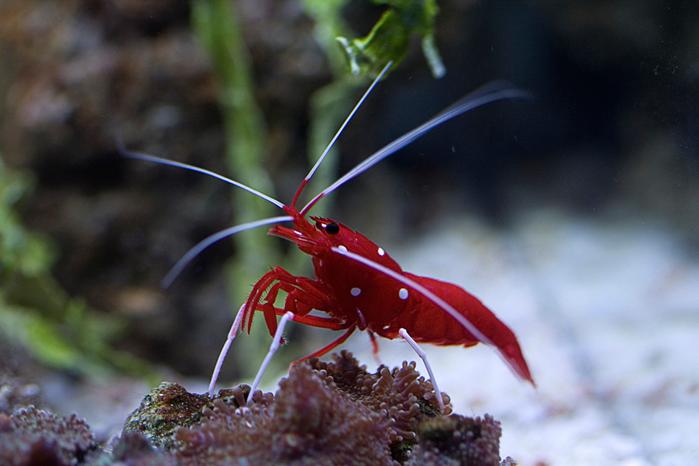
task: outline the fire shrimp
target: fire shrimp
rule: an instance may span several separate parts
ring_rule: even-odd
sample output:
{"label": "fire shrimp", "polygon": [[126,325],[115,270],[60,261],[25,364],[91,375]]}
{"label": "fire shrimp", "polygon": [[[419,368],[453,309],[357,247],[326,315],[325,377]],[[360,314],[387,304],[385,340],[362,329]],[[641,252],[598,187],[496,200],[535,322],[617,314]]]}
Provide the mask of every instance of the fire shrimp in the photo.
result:
{"label": "fire shrimp", "polygon": [[[193,171],[216,178],[242,189],[271,203],[283,211],[283,215],[234,226],[207,237],[187,252],[175,265],[163,281],[168,286],[189,262],[202,251],[220,240],[250,229],[272,225],[268,234],[293,242],[301,252],[310,255],[315,277],[296,276],[279,266],[274,267],[254,284],[248,298],[240,307],[215,365],[209,386],[209,396],[213,395],[219,373],[231,343],[242,329],[250,333],[256,314],[261,314],[272,338],[272,344],[254,380],[248,398],[249,403],[270,360],[281,344],[284,328],[289,321],[309,326],[342,332],[334,341],[299,360],[322,356],[342,344],[356,331],[368,332],[375,355],[378,351],[377,337],[389,339],[402,338],[413,348],[426,366],[439,408],[445,407],[432,369],[419,343],[447,346],[457,345],[467,347],[482,343],[493,347],[518,377],[534,385],[534,381],[517,338],[511,329],[477,298],[458,285],[404,271],[386,250],[359,232],[333,219],[308,215],[315,204],[338,188],[441,124],[473,109],[495,101],[526,97],[526,93],[499,83],[487,85],[461,99],[426,122],[378,150],[319,193],[300,209],[298,203],[308,183],[356,112],[390,67],[390,62],[374,80],[347,117],[324,151],[299,185],[291,202],[287,205],[240,182],[199,167],[122,149],[124,156]],[[276,305],[280,292],[285,294],[283,307]]]}

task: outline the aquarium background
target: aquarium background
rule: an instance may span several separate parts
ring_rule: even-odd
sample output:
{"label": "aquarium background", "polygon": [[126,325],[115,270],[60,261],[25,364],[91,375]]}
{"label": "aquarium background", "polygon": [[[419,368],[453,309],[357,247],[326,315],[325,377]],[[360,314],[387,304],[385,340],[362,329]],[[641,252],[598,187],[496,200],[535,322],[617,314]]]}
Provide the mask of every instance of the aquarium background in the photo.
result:
{"label": "aquarium background", "polygon": [[[524,464],[690,464],[698,452],[692,434],[699,426],[690,413],[699,407],[699,363],[692,355],[699,316],[699,9],[691,1],[441,1],[433,32],[447,75],[435,79],[415,37],[405,58],[377,88],[344,133],[321,178],[327,184],[384,145],[484,83],[503,79],[532,94],[531,100],[499,102],[446,123],[327,198],[322,211],[373,238],[410,271],[455,282],[480,297],[517,332],[540,388],[523,386],[489,348],[429,348],[429,353],[458,412],[473,415],[489,412],[503,422],[502,451]],[[124,416],[110,417],[103,408],[105,389],[126,414],[150,380],[185,378],[191,387],[203,386],[241,298],[260,274],[278,263],[301,275],[310,273],[307,259],[257,230],[203,252],[167,291],[159,281],[184,252],[202,238],[234,223],[273,213],[265,205],[207,177],[121,158],[117,145],[206,167],[289,200],[308,168],[369,81],[349,74],[333,35],[365,36],[386,7],[363,1],[181,1],[73,0],[61,2],[4,0],[0,6],[0,323],[4,351],[28,371],[60,411],[77,411],[104,432],[119,428]],[[270,340],[262,327],[237,341],[222,377],[227,384],[251,378]],[[294,328],[266,383],[271,390],[287,364],[335,337],[331,333]],[[390,365],[415,357],[404,344],[381,342],[381,361]],[[359,333],[347,344],[367,366],[375,366],[367,336]]]}

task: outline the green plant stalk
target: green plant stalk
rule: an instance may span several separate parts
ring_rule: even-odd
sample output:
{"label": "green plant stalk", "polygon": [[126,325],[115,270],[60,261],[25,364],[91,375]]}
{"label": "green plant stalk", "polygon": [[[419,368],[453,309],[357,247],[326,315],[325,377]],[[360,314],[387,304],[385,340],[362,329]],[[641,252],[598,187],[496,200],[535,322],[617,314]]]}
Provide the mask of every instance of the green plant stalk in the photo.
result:
{"label": "green plant stalk", "polygon": [[[262,114],[255,100],[249,58],[232,2],[228,0],[198,0],[193,3],[193,17],[194,29],[210,56],[220,87],[220,100],[226,136],[226,163],[231,176],[265,193],[272,194],[272,183],[265,169],[264,162],[266,130]],[[231,296],[234,303],[242,303],[250,292],[250,286],[274,265],[279,263],[280,258],[274,242],[258,231],[242,234],[234,238],[237,254],[235,261],[227,266]],[[236,191],[232,193],[236,224],[279,214],[274,207],[244,192]],[[255,326],[251,338],[241,339],[242,350],[236,354],[244,354],[248,357],[238,360],[244,371],[249,373],[257,367],[257,355],[263,354],[269,339],[263,326]],[[220,336],[222,343],[225,336],[223,332]]]}

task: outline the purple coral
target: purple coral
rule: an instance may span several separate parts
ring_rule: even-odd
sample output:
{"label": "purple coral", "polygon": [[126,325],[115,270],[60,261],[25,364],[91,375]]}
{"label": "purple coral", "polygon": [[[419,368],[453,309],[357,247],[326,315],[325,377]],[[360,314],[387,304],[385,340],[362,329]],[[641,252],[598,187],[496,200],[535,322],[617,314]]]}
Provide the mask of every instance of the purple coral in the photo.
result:
{"label": "purple coral", "polygon": [[0,463],[4,466],[70,466],[80,464],[90,452],[96,450],[97,446],[93,436],[85,422],[74,415],[67,417],[59,417],[49,412],[31,406],[26,408],[18,409],[11,415],[0,414]]}
{"label": "purple coral", "polygon": [[382,365],[376,374],[369,373],[349,352],[342,352],[331,362],[312,361],[294,366],[274,397],[257,392],[253,406],[240,408],[241,403],[225,403],[223,399],[215,401],[212,409],[206,409],[201,423],[179,431],[176,435],[177,455],[181,465],[243,463],[253,466],[269,464],[300,465],[355,465],[496,466],[500,464],[499,447],[500,425],[491,417],[473,419],[455,415],[438,415],[431,384],[418,375],[414,363],[403,363],[401,367],[390,370]]}
{"label": "purple coral", "polygon": [[457,415],[446,417],[439,417],[425,421],[420,425],[418,434],[419,440],[406,466],[496,466],[500,466],[499,443],[501,432],[500,423],[487,415],[482,418],[469,418]]}
{"label": "purple coral", "polygon": [[379,367],[377,373],[369,373],[349,352],[342,352],[329,363],[315,360],[292,367],[288,378],[282,380],[276,395],[254,392],[252,405],[245,406],[250,387],[243,385],[220,392],[213,401],[206,395],[191,394],[177,384],[163,383],[148,395],[126,423],[122,437],[114,444],[111,452],[100,450],[86,424],[74,416],[62,418],[33,407],[17,410],[11,415],[0,414],[0,466],[103,466],[114,464],[129,466],[183,466],[217,464],[308,466],[312,465],[445,466],[504,466],[512,461],[500,463],[499,450],[500,424],[489,416],[474,419],[438,413],[431,384],[418,374],[413,363],[404,363],[398,368]]}
{"label": "purple coral", "polygon": [[287,465],[380,465],[392,466],[397,465],[390,455],[390,422],[386,417],[353,400],[341,391],[329,390],[324,382],[307,364],[292,367],[289,377],[281,382],[273,404],[257,403],[249,408],[236,408],[219,402],[211,412],[207,413],[201,425],[179,431],[176,438],[180,446],[177,453],[183,465],[206,464],[224,464],[236,460],[252,465],[282,464]]}
{"label": "purple coral", "polygon": [[[415,362],[403,362],[401,367],[390,370],[384,366],[380,366],[377,374],[370,374],[347,350],[333,356],[333,362],[314,360],[310,361],[311,366],[319,372],[326,382],[332,384],[355,400],[377,412],[384,412],[392,422],[390,429],[392,442],[415,441],[417,429],[420,422],[439,414],[432,384],[417,373]],[[450,397],[443,392],[446,414],[451,413]]]}

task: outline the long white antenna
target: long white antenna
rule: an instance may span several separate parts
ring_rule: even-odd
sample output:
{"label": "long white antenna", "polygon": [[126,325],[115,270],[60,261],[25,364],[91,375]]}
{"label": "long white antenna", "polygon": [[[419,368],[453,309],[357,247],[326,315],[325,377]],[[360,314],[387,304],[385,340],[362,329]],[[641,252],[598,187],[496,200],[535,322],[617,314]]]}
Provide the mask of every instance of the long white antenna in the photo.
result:
{"label": "long white antenna", "polygon": [[295,195],[292,204],[293,207],[298,198],[305,187],[311,179],[330,151],[339,137],[342,133],[355,114],[373,90],[374,88],[387,72],[393,64],[393,61],[389,61],[384,67],[358,101],[344,121],[315,163],[304,178]]}
{"label": "long white antenna", "polygon": [[143,153],[129,151],[122,147],[119,147],[120,154],[129,158],[165,165],[180,168],[210,176],[240,188],[252,194],[269,202],[282,209],[286,206],[283,203],[242,183],[206,169],[180,162],[170,160]]}
{"label": "long white antenna", "polygon": [[162,286],[166,288],[170,286],[175,279],[188,264],[200,253],[205,249],[215,243],[243,231],[271,224],[293,221],[293,217],[289,216],[280,216],[262,219],[246,223],[227,228],[211,235],[198,243],[183,255],[167,274],[162,281]]}
{"label": "long white antenna", "polygon": [[393,62],[389,61],[377,76],[359,100],[329,143],[314,165],[310,170],[304,179],[308,182],[312,177],[325,158],[349,122],[350,121],[377,84],[383,77],[393,64]]}
{"label": "long white antenna", "polygon": [[349,181],[401,149],[426,133],[445,122],[468,111],[489,103],[499,100],[511,98],[525,98],[530,96],[527,92],[512,88],[502,88],[502,83],[493,83],[485,86],[469,94],[418,127],[412,130],[388,144],[364,160],[313,198],[301,211],[302,215],[307,213],[316,202]]}

